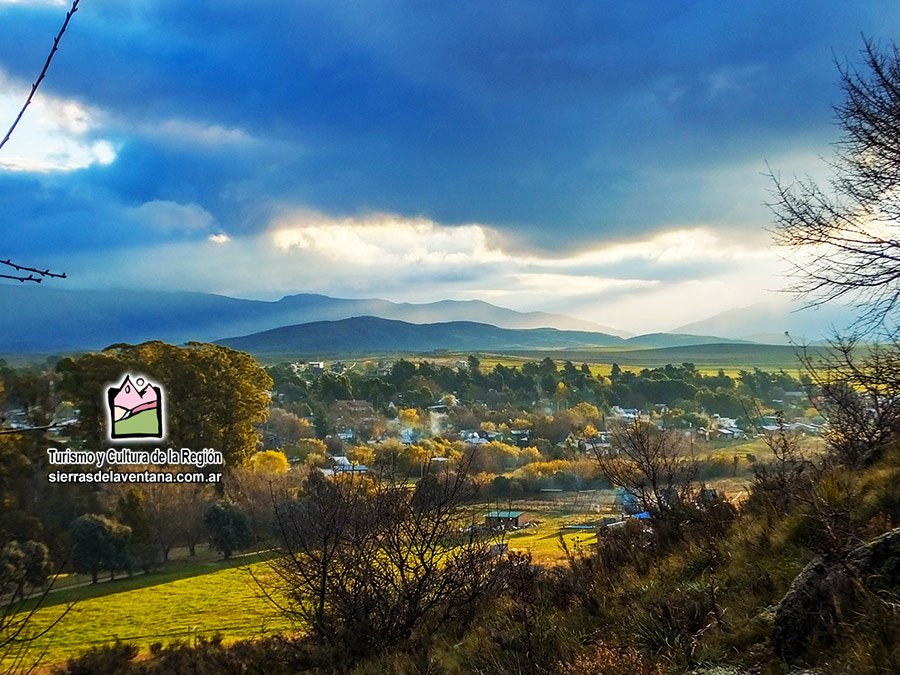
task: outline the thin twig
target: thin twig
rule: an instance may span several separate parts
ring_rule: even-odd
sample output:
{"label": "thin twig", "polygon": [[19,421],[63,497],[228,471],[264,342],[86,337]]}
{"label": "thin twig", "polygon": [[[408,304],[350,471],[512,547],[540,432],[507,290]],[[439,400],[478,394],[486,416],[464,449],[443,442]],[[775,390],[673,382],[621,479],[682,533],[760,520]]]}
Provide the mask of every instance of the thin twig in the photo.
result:
{"label": "thin twig", "polygon": [[67,278],[66,273],[57,273],[53,272],[48,269],[43,270],[17,264],[8,259],[4,260],[0,260],[0,265],[6,265],[20,272],[29,272],[28,276],[0,274],[0,278],[6,278],[24,282],[32,281],[39,284],[45,278],[56,278],[63,279]]}
{"label": "thin twig", "polygon": [[65,32],[72,17],[77,10],[80,0],[74,0],[58,33],[54,39],[52,47],[41,70],[39,75],[33,84],[30,92],[25,102],[6,134],[0,142],[0,150],[8,142],[12,134],[18,125],[28,107],[32,102],[34,96],[38,88],[46,75],[52,60],[58,50],[59,44]]}

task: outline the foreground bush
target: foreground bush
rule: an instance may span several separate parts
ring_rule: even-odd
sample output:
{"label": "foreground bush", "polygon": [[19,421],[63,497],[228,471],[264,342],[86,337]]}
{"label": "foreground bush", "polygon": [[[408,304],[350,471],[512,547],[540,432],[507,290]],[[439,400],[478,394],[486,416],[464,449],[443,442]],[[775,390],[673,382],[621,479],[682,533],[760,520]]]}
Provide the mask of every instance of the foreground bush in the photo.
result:
{"label": "foreground bush", "polygon": [[54,675],[166,675],[181,673],[190,673],[194,675],[286,675],[305,670],[300,652],[284,639],[270,638],[254,641],[239,641],[227,647],[223,645],[221,636],[210,638],[199,638],[192,644],[180,641],[166,646],[153,645],[147,658],[139,657],[139,649],[134,644],[118,642],[102,647],[96,647],[75,658],[69,660],[66,665],[53,671]]}

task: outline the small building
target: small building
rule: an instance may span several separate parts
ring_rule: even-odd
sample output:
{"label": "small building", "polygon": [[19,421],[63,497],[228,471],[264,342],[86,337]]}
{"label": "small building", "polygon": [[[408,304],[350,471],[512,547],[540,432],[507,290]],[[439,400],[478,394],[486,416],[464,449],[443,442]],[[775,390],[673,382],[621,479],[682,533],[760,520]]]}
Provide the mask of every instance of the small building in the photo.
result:
{"label": "small building", "polygon": [[421,439],[422,435],[420,432],[412,428],[403,428],[400,432],[400,441],[405,445],[411,445],[417,443]]}
{"label": "small building", "polygon": [[626,514],[632,514],[640,512],[643,508],[637,496],[623,488],[619,488],[616,492],[613,503],[613,507]]}
{"label": "small building", "polygon": [[527,447],[532,441],[532,429],[511,429],[510,434],[517,447]]}
{"label": "small building", "polygon": [[346,456],[335,456],[331,458],[332,460],[332,470],[333,474],[346,473],[367,473],[368,469],[366,465],[352,463]]}
{"label": "small building", "polygon": [[522,517],[524,512],[519,511],[499,510],[491,511],[486,514],[484,523],[486,527],[520,527],[522,523]]}

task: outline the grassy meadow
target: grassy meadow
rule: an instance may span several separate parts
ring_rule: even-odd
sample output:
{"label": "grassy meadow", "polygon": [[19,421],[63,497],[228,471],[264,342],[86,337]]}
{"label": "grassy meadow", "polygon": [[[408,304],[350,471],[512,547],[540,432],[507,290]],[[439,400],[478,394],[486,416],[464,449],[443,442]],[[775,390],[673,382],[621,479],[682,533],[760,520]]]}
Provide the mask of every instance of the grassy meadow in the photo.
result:
{"label": "grassy meadow", "polygon": [[90,647],[121,640],[135,643],[144,651],[151,645],[220,634],[228,639],[251,638],[288,629],[288,624],[259,590],[252,576],[263,578],[273,573],[257,553],[226,561],[176,561],[159,571],[83,586],[63,586],[50,592],[34,618],[34,630],[39,631],[59,620],[47,635],[39,638],[34,646],[34,653],[43,653],[42,666],[46,667],[63,662],[67,658]]}

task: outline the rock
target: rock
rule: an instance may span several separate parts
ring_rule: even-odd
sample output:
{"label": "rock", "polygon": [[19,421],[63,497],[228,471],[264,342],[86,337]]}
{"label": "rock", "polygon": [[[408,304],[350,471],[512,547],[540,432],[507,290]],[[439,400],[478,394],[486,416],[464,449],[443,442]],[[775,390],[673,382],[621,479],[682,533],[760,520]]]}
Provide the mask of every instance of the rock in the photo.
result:
{"label": "rock", "polygon": [[772,637],[774,650],[781,659],[789,663],[804,662],[809,655],[819,650],[835,637],[843,613],[842,609],[853,597],[853,582],[839,564],[818,557],[807,565],[792,583],[788,591],[776,609]]}
{"label": "rock", "polygon": [[826,648],[837,638],[841,622],[851,620],[861,586],[872,590],[900,588],[900,528],[896,528],[851,551],[844,562],[826,560],[819,556],[810,562],[794,580],[775,612],[772,636],[774,650],[779,657],[789,663],[804,663],[812,655]]}
{"label": "rock", "polygon": [[872,541],[854,550],[848,557],[848,562],[857,572],[869,587],[874,589],[889,590],[900,587],[900,528],[896,528],[879,536]]}

